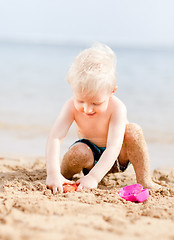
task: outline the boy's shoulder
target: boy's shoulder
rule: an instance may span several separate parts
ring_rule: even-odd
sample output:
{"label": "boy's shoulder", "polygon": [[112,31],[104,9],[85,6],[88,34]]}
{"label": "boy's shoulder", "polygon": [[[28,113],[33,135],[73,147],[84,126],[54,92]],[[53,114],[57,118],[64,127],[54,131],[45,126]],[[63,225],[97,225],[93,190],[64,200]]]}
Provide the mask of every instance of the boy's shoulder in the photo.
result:
{"label": "boy's shoulder", "polygon": [[74,103],[73,98],[68,98],[70,99],[66,100],[63,106],[66,108],[71,108],[71,110],[74,106]]}
{"label": "boy's shoulder", "polygon": [[116,109],[122,109],[126,110],[126,106],[125,105],[118,97],[114,96],[113,96],[111,100],[111,104],[113,108],[114,107]]}
{"label": "boy's shoulder", "polygon": [[66,100],[63,105],[63,109],[62,107],[63,112],[66,112],[73,113],[74,109],[74,103],[72,98],[71,98],[67,100]]}
{"label": "boy's shoulder", "polygon": [[113,118],[118,119],[118,115],[119,117],[119,118],[123,119],[127,119],[127,110],[125,104],[118,98],[119,97],[113,96],[111,100],[111,105],[110,109],[111,115]]}

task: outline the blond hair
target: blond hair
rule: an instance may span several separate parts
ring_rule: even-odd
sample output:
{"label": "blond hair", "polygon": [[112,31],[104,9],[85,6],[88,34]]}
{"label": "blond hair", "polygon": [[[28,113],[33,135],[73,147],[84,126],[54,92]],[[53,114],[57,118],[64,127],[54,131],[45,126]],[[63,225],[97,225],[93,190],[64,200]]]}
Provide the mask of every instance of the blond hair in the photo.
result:
{"label": "blond hair", "polygon": [[95,94],[100,90],[104,89],[110,93],[112,92],[116,85],[116,56],[112,50],[106,45],[100,43],[96,43],[90,48],[86,49],[79,54],[75,59],[70,68],[67,76],[67,80],[69,83],[73,91],[80,91],[86,94]]}

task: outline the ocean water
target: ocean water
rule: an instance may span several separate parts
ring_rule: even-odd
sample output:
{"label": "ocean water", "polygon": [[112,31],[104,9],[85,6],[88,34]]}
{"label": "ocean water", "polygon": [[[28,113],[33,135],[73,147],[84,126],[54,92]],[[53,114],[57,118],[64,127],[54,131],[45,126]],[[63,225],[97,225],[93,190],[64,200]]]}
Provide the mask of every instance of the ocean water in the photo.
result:
{"label": "ocean water", "polygon": [[[43,156],[45,153],[45,146],[48,133],[58,114],[64,101],[71,96],[71,90],[65,79],[68,70],[75,56],[83,49],[88,46],[80,46],[68,45],[64,46],[31,44],[0,43],[0,153],[11,154],[22,154],[32,156]],[[174,117],[174,50],[170,49],[148,49],[118,48],[115,46],[111,46],[117,55],[117,77],[118,89],[116,94],[127,106],[129,121],[138,123],[142,126],[149,148],[152,168],[163,166],[173,166],[174,140],[174,126],[173,128]],[[76,138],[75,130],[73,126],[62,145],[62,154]]]}

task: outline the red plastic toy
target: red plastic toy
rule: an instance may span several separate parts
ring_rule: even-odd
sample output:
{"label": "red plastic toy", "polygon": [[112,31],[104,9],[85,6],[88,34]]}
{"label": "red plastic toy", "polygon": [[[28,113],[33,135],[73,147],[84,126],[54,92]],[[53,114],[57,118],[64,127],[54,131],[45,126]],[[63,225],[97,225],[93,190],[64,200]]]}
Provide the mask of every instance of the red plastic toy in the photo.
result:
{"label": "red plastic toy", "polygon": [[135,185],[131,185],[121,188],[119,192],[119,196],[124,199],[128,201],[137,202],[141,202],[145,201],[149,197],[149,193],[148,189],[143,189],[143,186],[140,184],[133,184]]}
{"label": "red plastic toy", "polygon": [[74,183],[64,183],[63,186],[63,191],[64,193],[77,191],[78,185],[80,184]]}

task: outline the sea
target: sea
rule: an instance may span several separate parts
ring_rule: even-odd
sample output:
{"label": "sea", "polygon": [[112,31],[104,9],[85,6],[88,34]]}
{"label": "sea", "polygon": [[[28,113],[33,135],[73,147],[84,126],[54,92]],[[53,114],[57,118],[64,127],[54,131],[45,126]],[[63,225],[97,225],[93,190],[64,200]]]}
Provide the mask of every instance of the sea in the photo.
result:
{"label": "sea", "polygon": [[[13,155],[44,156],[46,143],[49,132],[60,111],[63,104],[72,94],[70,87],[66,81],[66,75],[71,64],[76,55],[89,46],[86,44],[78,44],[72,43],[58,44],[21,43],[13,42],[0,42],[0,154]],[[148,146],[152,169],[163,167],[174,167],[174,69],[174,49],[164,48],[151,48],[121,47],[113,44],[109,47],[113,49],[117,57],[117,82],[118,88],[115,94],[124,102],[127,107],[129,121],[138,123],[143,129]],[[61,151],[61,157],[77,137],[74,124],[62,144]]]}

